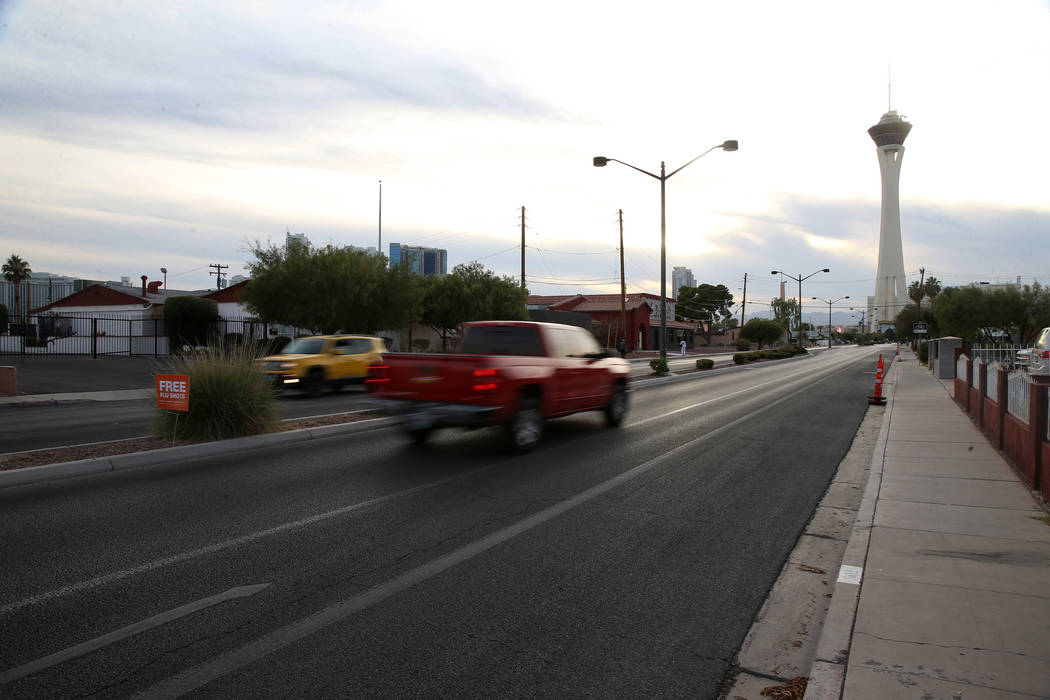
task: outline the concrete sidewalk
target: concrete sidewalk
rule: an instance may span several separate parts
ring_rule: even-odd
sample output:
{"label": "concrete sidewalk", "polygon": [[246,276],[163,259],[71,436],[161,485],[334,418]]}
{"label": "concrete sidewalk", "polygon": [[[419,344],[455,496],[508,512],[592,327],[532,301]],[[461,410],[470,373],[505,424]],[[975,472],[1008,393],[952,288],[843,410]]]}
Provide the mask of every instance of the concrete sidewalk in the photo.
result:
{"label": "concrete sidewalk", "polygon": [[886,366],[888,402],[862,502],[848,543],[818,647],[805,698],[965,698],[1050,698],[1050,523],[1045,512],[1009,465],[953,401],[949,390],[905,349],[904,360]]}

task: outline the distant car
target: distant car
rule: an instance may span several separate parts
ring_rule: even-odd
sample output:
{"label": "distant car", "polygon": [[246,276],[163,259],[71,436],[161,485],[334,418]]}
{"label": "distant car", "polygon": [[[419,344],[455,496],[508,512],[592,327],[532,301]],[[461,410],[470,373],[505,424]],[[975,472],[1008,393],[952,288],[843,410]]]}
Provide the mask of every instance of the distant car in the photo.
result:
{"label": "distant car", "polygon": [[1050,326],[1041,331],[1032,347],[1019,350],[1016,354],[1015,364],[1020,367],[1027,367],[1029,374],[1050,374]]}
{"label": "distant car", "polygon": [[262,358],[259,362],[264,372],[279,390],[297,389],[314,396],[320,395],[325,387],[337,390],[347,384],[363,382],[367,375],[369,366],[380,361],[385,348],[384,340],[375,336],[352,335],[328,335],[297,338],[289,343],[277,354]]}

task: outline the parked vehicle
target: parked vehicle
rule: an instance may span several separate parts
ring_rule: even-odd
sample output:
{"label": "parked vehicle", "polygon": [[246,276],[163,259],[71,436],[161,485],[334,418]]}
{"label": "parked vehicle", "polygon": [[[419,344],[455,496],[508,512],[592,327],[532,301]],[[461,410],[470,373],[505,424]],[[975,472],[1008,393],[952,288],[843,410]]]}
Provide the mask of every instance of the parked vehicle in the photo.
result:
{"label": "parked vehicle", "polygon": [[540,440],[544,419],[592,410],[602,410],[608,426],[618,426],[626,415],[629,365],[615,350],[602,348],[592,334],[582,328],[558,324],[518,321],[488,321],[464,324],[457,354],[394,353],[385,355],[382,362],[370,368],[368,386],[383,403],[387,412],[397,417],[403,429],[415,442],[423,442],[435,428],[454,426],[473,428],[496,425],[504,426],[515,449],[528,450]]}
{"label": "parked vehicle", "polygon": [[358,335],[329,335],[297,338],[284,347],[280,353],[263,358],[259,361],[265,374],[270,377],[277,389],[297,389],[314,396],[320,395],[325,386],[336,390],[347,384],[363,382],[368,374],[368,368],[381,360],[385,347],[384,341],[378,337]]}
{"label": "parked vehicle", "polygon": [[1030,374],[1050,374],[1050,327],[1042,329],[1033,346],[1018,351],[1015,360],[1017,366],[1026,367]]}

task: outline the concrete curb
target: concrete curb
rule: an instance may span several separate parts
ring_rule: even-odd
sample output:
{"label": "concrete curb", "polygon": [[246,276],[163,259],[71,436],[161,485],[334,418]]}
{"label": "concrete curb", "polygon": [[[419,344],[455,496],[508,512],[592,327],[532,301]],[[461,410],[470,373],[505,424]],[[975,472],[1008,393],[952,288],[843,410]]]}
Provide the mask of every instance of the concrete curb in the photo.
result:
{"label": "concrete curb", "polygon": [[0,471],[0,489],[108,472],[173,463],[183,460],[207,457],[354,433],[384,427],[394,424],[394,419],[383,417],[347,423],[230,439],[221,441],[179,446],[112,456],[10,470]]}
{"label": "concrete curb", "polygon": [[[840,566],[828,611],[822,626],[804,700],[838,700],[842,695],[849,658],[853,628],[860,597],[870,540],[883,473],[883,458],[888,438],[894,393],[897,375],[889,386],[887,406],[873,451],[869,474],[862,498]],[[899,375],[899,364],[892,361],[892,368]]]}

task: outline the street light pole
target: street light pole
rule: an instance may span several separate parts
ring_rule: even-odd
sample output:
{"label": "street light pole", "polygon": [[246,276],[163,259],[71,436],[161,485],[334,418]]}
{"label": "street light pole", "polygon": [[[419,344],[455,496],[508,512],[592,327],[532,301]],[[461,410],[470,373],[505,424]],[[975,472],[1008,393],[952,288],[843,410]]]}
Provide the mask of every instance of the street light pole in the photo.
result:
{"label": "street light pole", "polygon": [[659,349],[661,359],[666,360],[666,223],[665,186],[666,180],[700,158],[713,150],[720,149],[727,151],[738,151],[738,140],[727,140],[720,144],[712,147],[670,173],[666,173],[665,162],[661,160],[659,176],[650,172],[620,160],[599,156],[593,157],[593,166],[598,167],[603,167],[609,162],[617,162],[656,179],[660,180],[661,238],[661,254],[660,258],[661,270],[660,313],[661,322],[660,326]]}
{"label": "street light pole", "polygon": [[833,300],[828,300],[816,297],[812,297],[813,300],[818,300],[823,301],[829,304],[829,309],[828,316],[829,320],[828,327],[828,348],[830,349],[832,345],[832,333],[831,329],[832,319],[832,304],[850,298],[848,295],[841,298]]}
{"label": "street light pole", "polygon": [[801,286],[803,281],[821,272],[830,272],[830,268],[825,268],[814,272],[804,277],[800,274],[796,277],[779,270],[770,271],[772,275],[780,274],[790,279],[797,281],[799,286],[798,299],[798,308],[797,312],[798,318],[798,328],[799,336],[798,341],[800,349],[803,347],[802,336],[802,299]]}

